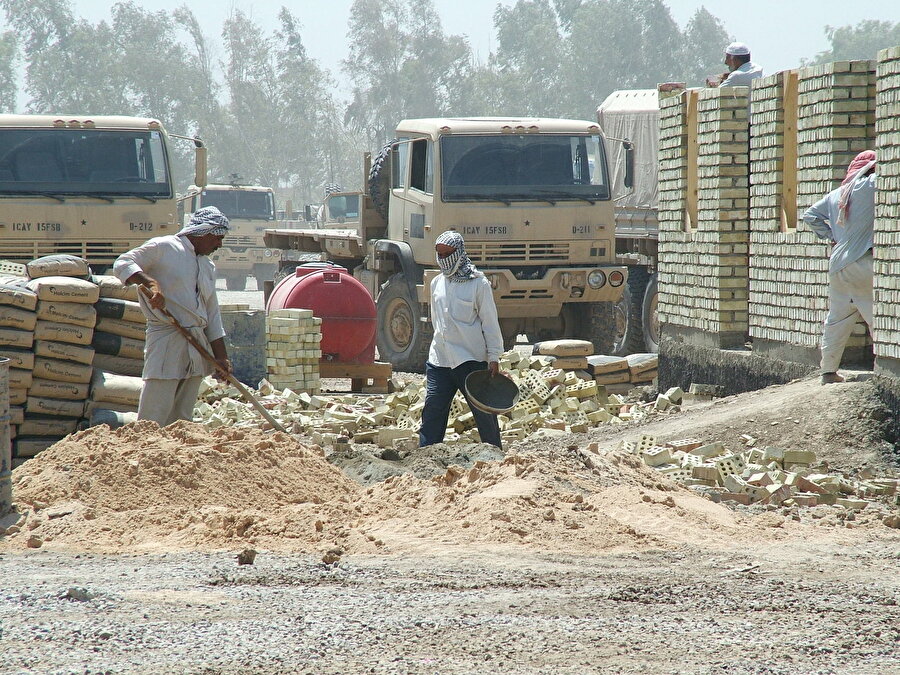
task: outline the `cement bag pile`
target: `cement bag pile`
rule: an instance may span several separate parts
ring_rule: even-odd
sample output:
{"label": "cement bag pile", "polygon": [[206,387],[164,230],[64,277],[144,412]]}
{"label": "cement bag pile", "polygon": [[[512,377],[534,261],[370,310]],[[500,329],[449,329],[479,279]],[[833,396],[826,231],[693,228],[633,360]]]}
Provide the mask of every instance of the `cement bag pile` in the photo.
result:
{"label": "cement bag pile", "polygon": [[100,297],[95,306],[97,314],[93,343],[96,352],[94,367],[118,375],[140,376],[143,368],[143,356],[146,322],[145,318],[140,309],[137,285],[126,286],[113,276],[94,276],[93,280],[100,288]]}
{"label": "cement bag pile", "polygon": [[32,374],[27,391],[23,420],[17,431],[14,462],[21,463],[76,430],[83,416],[85,402],[88,397],[94,353],[91,343],[96,316],[93,305],[99,299],[99,288],[89,280],[90,270],[83,259],[67,255],[56,255],[37,259],[27,264],[28,281],[26,287],[36,295]]}
{"label": "cement bag pile", "polygon": [[611,393],[624,393],[635,386],[650,385],[656,379],[658,372],[658,358],[656,354],[634,354],[624,357],[596,355],[591,342],[583,340],[567,339],[538,342],[533,345],[533,355],[549,356],[551,366],[565,371],[584,371],[594,379],[598,385],[602,385]]}
{"label": "cement bag pile", "polygon": [[0,357],[10,358],[9,369],[9,399],[10,435],[14,439],[18,436],[20,426],[23,422],[28,389],[31,384],[34,361],[33,345],[34,341],[34,328],[37,321],[35,310],[37,305],[37,294],[25,286],[29,280],[25,277],[7,276],[0,276]]}
{"label": "cement bag pile", "polygon": [[146,322],[138,301],[138,288],[134,285],[126,286],[114,276],[95,276],[91,279],[99,286],[100,297],[95,305],[97,319],[92,343],[96,351],[90,397],[85,406],[83,427],[106,424],[115,429],[136,419],[137,407],[142,386],[143,358]]}

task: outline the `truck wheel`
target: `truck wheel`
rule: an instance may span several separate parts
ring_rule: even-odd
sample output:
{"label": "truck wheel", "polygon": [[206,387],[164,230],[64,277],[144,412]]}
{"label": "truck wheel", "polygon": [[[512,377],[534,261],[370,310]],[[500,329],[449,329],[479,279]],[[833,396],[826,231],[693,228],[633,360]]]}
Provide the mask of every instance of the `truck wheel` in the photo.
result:
{"label": "truck wheel", "polygon": [[[576,338],[590,341],[594,346],[594,354],[611,355],[616,335],[615,310],[615,303],[609,302],[594,302],[596,303],[577,304],[573,303],[565,306],[568,310],[570,321],[566,321],[567,330]],[[572,329],[567,328],[571,325]]]}
{"label": "truck wheel", "polygon": [[391,363],[398,371],[423,373],[433,332],[432,324],[420,321],[421,313],[419,303],[409,296],[409,290],[404,274],[394,274],[382,287],[376,302],[377,310],[377,344],[380,358]]}
{"label": "truck wheel", "polygon": [[652,353],[658,353],[659,349],[660,334],[658,314],[658,274],[654,274],[650,276],[643,298],[642,309],[642,323],[645,347],[647,352]]}
{"label": "truck wheel", "polygon": [[613,346],[613,355],[621,356],[645,351],[645,342],[642,313],[643,301],[647,283],[650,275],[644,267],[629,267],[628,281],[620,300],[615,306],[616,333]]}
{"label": "truck wheel", "polygon": [[391,155],[393,151],[393,145],[398,139],[393,139],[384,145],[377,156],[373,159],[368,179],[368,185],[369,195],[376,210],[386,222],[388,215],[388,209],[391,186]]}
{"label": "truck wheel", "polygon": [[227,290],[232,291],[243,291],[246,287],[246,275],[242,274],[230,274],[225,276],[226,286]]}

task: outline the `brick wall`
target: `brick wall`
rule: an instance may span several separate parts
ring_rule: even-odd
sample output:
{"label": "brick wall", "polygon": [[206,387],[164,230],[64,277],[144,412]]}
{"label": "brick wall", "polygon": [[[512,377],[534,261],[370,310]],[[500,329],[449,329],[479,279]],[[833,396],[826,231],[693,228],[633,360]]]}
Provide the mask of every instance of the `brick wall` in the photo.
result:
{"label": "brick wall", "polygon": [[[659,303],[660,320],[671,334],[681,333],[711,346],[728,347],[744,345],[748,326],[749,149],[747,88],[703,89],[697,95],[696,132],[697,152],[696,166],[688,161],[689,124],[688,103],[690,92],[661,102],[660,136],[659,261],[660,294]],[[696,172],[696,215],[690,212],[691,172]]]}
{"label": "brick wall", "polygon": [[[827,307],[829,245],[816,237],[802,221],[803,211],[839,185],[851,160],[861,150],[874,148],[874,64],[870,61],[844,61],[801,69],[797,73],[796,122],[796,203],[786,204],[784,189],[795,168],[785,165],[785,149],[792,141],[786,113],[791,103],[784,97],[788,73],[778,73],[761,79],[754,88],[751,163],[751,209],[750,334],[754,341],[754,352],[784,355],[815,363]],[[860,321],[847,345],[845,361],[860,361],[866,340],[866,325]]]}
{"label": "brick wall", "polygon": [[[754,353],[817,364],[822,327],[827,311],[829,245],[816,237],[802,221],[802,212],[840,184],[850,161],[862,150],[877,148],[879,158],[876,233],[875,325],[872,337],[860,321],[845,353],[845,365],[863,360],[872,342],[876,358],[891,372],[900,376],[900,253],[900,49],[882,50],[877,61],[836,62],[772,75],[758,80],[753,90],[752,124],[747,123],[747,89],[702,89],[660,102],[659,316],[664,338],[719,348],[741,346],[743,333],[751,336]],[[691,96],[696,97],[696,116],[688,109]],[[696,137],[696,156],[690,155]]]}
{"label": "brick wall", "polygon": [[878,82],[876,95],[878,179],[876,196],[874,310],[876,368],[900,378],[900,323],[898,319],[900,303],[900,46],[879,52],[877,70]]}

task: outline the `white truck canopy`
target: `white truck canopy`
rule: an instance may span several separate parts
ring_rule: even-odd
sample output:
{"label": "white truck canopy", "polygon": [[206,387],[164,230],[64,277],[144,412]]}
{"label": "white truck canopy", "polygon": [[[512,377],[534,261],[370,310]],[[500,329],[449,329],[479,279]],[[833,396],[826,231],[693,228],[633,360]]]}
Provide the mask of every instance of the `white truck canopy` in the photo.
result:
{"label": "white truck canopy", "polygon": [[[658,160],[657,153],[659,113],[658,93],[656,89],[620,90],[609,95],[597,109],[598,124],[606,137],[606,151],[609,159],[613,198],[628,195],[617,200],[617,206],[656,209],[658,202]],[[634,144],[634,190],[629,194],[629,189],[624,187],[625,153],[621,143],[611,139],[627,139]]]}

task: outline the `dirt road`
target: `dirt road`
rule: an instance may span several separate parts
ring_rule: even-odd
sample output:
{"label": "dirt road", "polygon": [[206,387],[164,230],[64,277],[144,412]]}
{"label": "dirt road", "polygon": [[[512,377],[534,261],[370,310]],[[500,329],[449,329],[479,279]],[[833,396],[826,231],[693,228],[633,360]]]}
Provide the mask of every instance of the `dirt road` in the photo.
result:
{"label": "dirt road", "polygon": [[261,554],[253,566],[238,566],[233,555],[192,553],[162,556],[109,556],[42,553],[0,556],[2,635],[0,639],[0,670],[5,673],[365,673],[873,673],[898,672],[900,633],[900,555],[895,541],[859,543],[851,538],[836,545],[797,544],[731,551],[711,551],[686,547],[667,552],[605,553],[594,556],[459,551],[435,556],[355,557],[330,568],[309,556]]}
{"label": "dirt road", "polygon": [[[897,476],[896,449],[878,435],[893,412],[879,407],[866,381],[822,388],[808,380],[712,402],[638,426],[594,429],[587,435],[526,440],[507,449],[505,458],[474,447],[438,446],[413,457],[402,476],[358,446],[355,457],[327,454],[300,439],[252,430],[209,429],[184,423],[162,429],[143,422],[112,432],[97,428],[69,437],[13,473],[20,512],[0,523],[0,665],[2,673],[623,673],[898,673],[900,661],[900,532],[882,522],[891,502],[855,513],[839,506],[720,505],[668,480],[632,456],[604,451],[635,435],[652,434],[666,441],[687,435],[739,445],[749,433],[768,446],[813,448],[822,460],[851,474],[864,467],[883,476]],[[253,565],[239,565],[235,556],[246,547],[259,551]],[[603,445],[599,454],[581,452],[589,442]]]}

